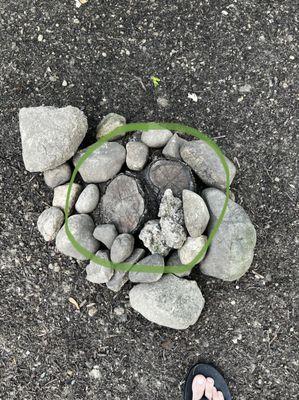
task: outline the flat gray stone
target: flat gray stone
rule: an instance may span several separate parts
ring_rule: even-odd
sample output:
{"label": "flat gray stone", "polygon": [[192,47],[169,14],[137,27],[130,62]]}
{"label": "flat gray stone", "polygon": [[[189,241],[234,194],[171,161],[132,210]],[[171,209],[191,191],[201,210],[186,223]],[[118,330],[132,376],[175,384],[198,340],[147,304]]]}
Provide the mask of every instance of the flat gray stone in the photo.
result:
{"label": "flat gray stone", "polygon": [[182,199],[183,197],[183,206],[184,220],[186,228],[188,232],[191,237],[198,237],[203,234],[207,227],[210,217],[209,212],[204,200],[197,193],[187,190],[183,190]]}
{"label": "flat gray stone", "polygon": [[65,163],[53,169],[44,172],[44,178],[45,182],[49,187],[54,188],[57,186],[61,185],[69,181],[71,177],[71,168],[69,164]]}
{"label": "flat gray stone", "polygon": [[64,222],[64,214],[62,210],[56,207],[50,207],[42,212],[39,217],[37,222],[37,226],[39,231],[43,237],[45,241],[50,241],[54,240]]}
{"label": "flat gray stone", "polygon": [[[89,251],[94,254],[98,250],[99,246],[99,242],[94,238],[92,234],[94,230],[94,223],[92,219],[89,215],[83,214],[77,214],[69,217],[68,220],[68,226],[70,231],[74,237],[77,242],[83,247]],[[56,246],[59,251],[64,254],[71,257],[75,258],[79,260],[86,260],[87,258],[75,249],[72,244],[69,240],[65,230],[65,225],[62,226],[56,237]]]}
{"label": "flat gray stone", "polygon": [[111,261],[114,263],[120,263],[127,259],[132,253],[134,249],[134,242],[135,240],[133,235],[126,233],[124,233],[117,236],[114,241],[111,248],[110,255]]}
{"label": "flat gray stone", "polygon": [[148,159],[149,152],[149,148],[144,143],[136,141],[132,141],[127,143],[126,148],[126,163],[128,168],[134,171],[141,171],[144,167]]}
{"label": "flat gray stone", "polygon": [[[109,289],[115,292],[118,292],[125,284],[129,279],[128,272],[128,271],[115,270],[115,272],[113,276],[106,285]],[[139,261],[144,255],[145,253],[144,249],[140,248],[136,248],[138,249],[135,249],[130,257],[123,262],[125,263],[132,264],[132,265]]]}
{"label": "flat gray stone", "polygon": [[142,142],[146,144],[148,147],[155,148],[159,148],[165,146],[166,144],[172,136],[172,132],[166,129],[163,129],[159,130],[155,130],[143,131],[141,137]]}
{"label": "flat gray stone", "polygon": [[164,259],[161,255],[157,254],[153,254],[151,255],[146,257],[140,260],[136,265],[145,265],[152,266],[151,271],[154,271],[152,272],[147,272],[129,271],[129,278],[131,282],[137,283],[141,282],[145,283],[154,282],[158,281],[162,276],[164,272],[154,272],[155,270],[155,266],[160,266],[164,267]]}
{"label": "flat gray stone", "polygon": [[[166,262],[166,265],[169,266],[178,266],[182,265],[182,263],[179,257],[178,252],[176,249],[168,258]],[[179,277],[185,277],[190,275],[192,269],[189,270],[185,272],[173,272],[174,274],[175,275]]]}
{"label": "flat gray stone", "polygon": [[85,136],[88,128],[87,119],[83,112],[75,107],[69,106],[60,108],[41,106],[37,107],[21,108],[19,112],[19,123],[22,145],[22,152],[25,168],[31,172],[40,172],[55,168],[66,162],[74,155]]}
{"label": "flat gray stone", "polygon": [[93,235],[96,239],[102,243],[109,249],[111,249],[111,247],[114,241],[118,234],[117,230],[113,224],[103,224],[96,226],[96,227],[93,233]]}
{"label": "flat gray stone", "polygon": [[[182,248],[178,250],[178,253],[182,264],[188,264],[193,261],[193,260],[204,246],[207,240],[206,236],[203,235],[195,238],[191,237],[188,237]],[[205,255],[203,255],[201,259],[197,262],[199,262],[203,259]]]}
{"label": "flat gray stone", "polygon": [[[98,139],[106,135],[118,127],[126,124],[126,120],[125,117],[115,113],[109,113],[101,120],[97,127],[96,139],[97,138]],[[114,140],[125,135],[127,133],[123,133],[123,134],[118,135],[114,138],[112,139]]]}
{"label": "flat gray stone", "polygon": [[[52,204],[55,208],[56,207],[60,208],[64,210],[66,205],[66,201],[68,188],[69,184],[65,184],[65,185],[58,186],[54,188],[54,194]],[[69,202],[69,210],[71,211],[73,208],[82,190],[82,186],[76,183],[73,183],[72,185]]]}
{"label": "flat gray stone", "polygon": [[181,160],[180,149],[184,142],[185,144],[186,140],[183,139],[175,133],[170,139],[164,148],[162,152],[163,155],[167,158],[173,158]]}
{"label": "flat gray stone", "polygon": [[[93,283],[100,284],[106,283],[112,278],[114,274],[114,270],[111,268],[106,267],[97,263],[90,261],[86,268],[86,275],[87,273],[86,279],[91,282]],[[98,252],[97,250],[96,256],[97,256],[106,260],[109,261],[109,258],[108,251],[99,250]]]}
{"label": "flat gray stone", "polygon": [[[213,149],[206,143],[197,139],[195,141],[187,142],[181,146],[180,153],[182,158],[193,170],[203,182],[210,186],[216,187],[225,191],[226,183],[226,175],[220,159]],[[231,184],[236,172],[236,169],[233,163],[229,159],[225,157],[229,169],[230,179]]]}
{"label": "flat gray stone", "polygon": [[76,200],[75,208],[78,213],[91,213],[97,206],[99,202],[100,194],[98,186],[94,184],[88,184],[80,194],[77,201]]}
{"label": "flat gray stone", "polygon": [[130,290],[129,295],[131,307],[150,321],[160,325],[175,329],[186,329],[190,326],[196,323],[202,311],[205,302],[201,292],[196,282],[179,278],[170,274],[165,276],[155,283],[143,284],[136,285]]}
{"label": "flat gray stone", "polygon": [[[87,158],[79,169],[79,172],[83,180],[87,183],[98,183],[105,182],[113,178],[121,169],[125,161],[126,157],[126,152],[125,148],[121,144],[114,142],[109,142],[104,144],[98,148]],[[88,148],[80,151],[74,156],[73,161],[75,166],[84,153],[86,152]]]}
{"label": "flat gray stone", "polygon": [[162,232],[160,227],[159,220],[149,220],[144,226],[140,232],[139,237],[142,241],[145,247],[153,254],[159,254],[163,256],[168,255],[170,251],[170,247],[166,243],[165,238]]}
{"label": "flat gray stone", "polygon": [[[244,209],[239,205],[231,200],[229,200],[227,210],[224,219],[212,241],[205,259],[200,263],[200,269],[202,273],[227,281],[233,281],[242,277],[248,270],[252,262],[254,254],[254,249],[256,242],[256,232],[254,227]],[[208,206],[211,218],[208,228],[209,235],[215,225],[220,215],[225,199],[225,194],[219,190],[213,188],[209,188],[202,191],[202,196],[205,200]]]}

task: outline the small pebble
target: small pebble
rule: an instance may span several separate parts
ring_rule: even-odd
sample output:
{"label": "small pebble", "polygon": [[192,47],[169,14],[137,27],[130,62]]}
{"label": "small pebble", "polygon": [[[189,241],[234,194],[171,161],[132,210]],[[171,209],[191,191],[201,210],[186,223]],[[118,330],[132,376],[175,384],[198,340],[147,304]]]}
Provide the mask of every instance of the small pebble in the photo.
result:
{"label": "small pebble", "polygon": [[71,168],[69,164],[66,163],[59,166],[58,167],[44,172],[44,178],[45,182],[49,187],[54,188],[65,183],[69,181],[71,176]]}
{"label": "small pebble", "polygon": [[[52,204],[55,207],[61,208],[63,210],[65,209],[66,205],[67,194],[68,190],[69,184],[65,184],[65,185],[58,186],[54,188],[54,195],[53,199]],[[81,192],[82,188],[82,186],[76,183],[73,183],[71,189],[70,197],[68,206],[70,211],[72,210]]]}
{"label": "small pebble", "polygon": [[75,205],[75,208],[78,213],[91,213],[97,206],[99,202],[100,194],[98,186],[94,184],[90,184],[85,187],[85,188],[81,193],[79,196],[77,201]]}
{"label": "small pebble", "polygon": [[140,142],[133,142],[133,141],[127,143],[126,148],[127,153],[126,158],[126,163],[129,169],[133,170],[134,171],[139,171],[143,169],[147,161],[149,153],[149,149],[144,143]]}
{"label": "small pebble", "polygon": [[132,254],[134,247],[134,242],[135,240],[133,235],[127,233],[123,233],[123,234],[118,235],[115,239],[112,245],[110,254],[111,260],[114,263],[119,263],[125,260]]}
{"label": "small pebble", "polygon": [[113,224],[101,224],[103,225],[98,225],[95,229],[93,233],[93,235],[96,239],[102,243],[109,249],[111,249],[113,243],[118,234],[117,230]]}
{"label": "small pebble", "polygon": [[142,142],[146,144],[149,147],[155,148],[159,148],[165,146],[166,144],[172,136],[172,132],[168,130],[164,129],[160,129],[162,130],[151,130],[142,132],[141,138]]}

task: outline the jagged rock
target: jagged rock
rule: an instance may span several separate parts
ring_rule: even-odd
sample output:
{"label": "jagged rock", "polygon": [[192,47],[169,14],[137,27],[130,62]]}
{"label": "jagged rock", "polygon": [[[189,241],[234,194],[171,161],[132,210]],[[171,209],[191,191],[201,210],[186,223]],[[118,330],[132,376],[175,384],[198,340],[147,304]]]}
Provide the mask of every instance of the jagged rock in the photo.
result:
{"label": "jagged rock", "polygon": [[183,204],[184,220],[186,228],[188,232],[191,237],[199,237],[205,231],[209,221],[210,217],[208,209],[203,199],[197,194],[193,192],[188,190],[183,190]]}
{"label": "jagged rock", "polygon": [[182,201],[178,198],[173,196],[171,189],[167,189],[164,194],[161,201],[158,216],[162,218],[160,218],[160,222],[161,230],[167,245],[168,246],[175,249],[178,249],[182,247],[187,237],[183,223],[183,214]]}
{"label": "jagged rock", "polygon": [[[115,272],[112,278],[106,284],[107,287],[111,290],[115,292],[118,292],[125,284],[129,279],[128,272],[129,271],[115,270]],[[133,252],[131,256],[124,261],[124,263],[132,264],[132,265],[139,261],[144,255],[145,253],[144,249],[138,248],[133,251]]]}
{"label": "jagged rock", "polygon": [[148,147],[157,148],[163,147],[169,140],[172,136],[172,132],[166,129],[162,129],[160,130],[151,130],[142,132],[141,138],[142,142],[146,144]]}
{"label": "jagged rock", "polygon": [[118,234],[117,230],[113,224],[103,224],[96,226],[96,227],[93,233],[93,235],[96,239],[102,243],[109,249],[111,249],[111,247],[114,241]]}
{"label": "jagged rock", "polygon": [[[96,253],[99,247],[99,242],[94,238],[92,234],[94,230],[94,224],[92,219],[89,215],[83,214],[78,214],[68,217],[68,226],[71,233],[74,237],[77,242],[83,247],[92,253]],[[69,240],[65,230],[65,225],[62,226],[56,237],[56,246],[59,251],[64,254],[68,256],[73,257],[79,260],[86,260],[87,258],[82,254],[75,249],[72,244]]]}
{"label": "jagged rock", "polygon": [[[114,142],[109,142],[105,143],[98,148],[87,158],[79,169],[79,172],[83,180],[87,183],[98,183],[105,182],[109,180],[119,173],[125,161],[126,157],[126,152],[125,148],[121,144]],[[73,159],[74,165],[76,165],[81,157],[86,152],[88,148],[87,148],[78,152]]]}
{"label": "jagged rock", "polygon": [[[67,194],[68,190],[69,184],[65,184],[65,185],[58,186],[54,188],[54,194],[52,204],[55,208],[56,207],[60,208],[64,210],[66,205]],[[69,210],[70,212],[73,208],[82,190],[82,186],[76,183],[73,183],[71,189],[69,201]]]}
{"label": "jagged rock", "polygon": [[[181,146],[180,152],[182,159],[188,164],[204,183],[210,186],[214,186],[223,190],[226,188],[226,176],[224,168],[219,157],[209,145],[203,141],[195,140],[196,141],[187,142]],[[230,179],[231,184],[236,172],[236,169],[233,163],[229,159],[225,157],[229,169]]]}
{"label": "jagged rock", "polygon": [[157,267],[164,267],[164,259],[161,255],[157,254],[153,254],[151,255],[146,257],[139,261],[136,265],[148,265],[149,267],[149,272],[129,271],[129,277],[130,281],[135,283],[138,282],[147,282],[147,283],[151,282],[155,282],[159,280],[162,276],[163,272],[155,272],[155,270],[157,271]]}
{"label": "jagged rock", "polygon": [[[201,272],[207,275],[219,278],[225,281],[233,281],[238,279],[246,273],[252,263],[256,241],[256,231],[248,216],[242,207],[229,199],[227,210],[223,221],[215,235],[205,258],[200,265]],[[208,188],[203,191],[202,195],[208,206],[211,218],[208,229],[209,234],[217,222],[224,204],[225,198],[225,194],[219,190],[214,188]]]}
{"label": "jagged rock", "polygon": [[180,198],[184,189],[194,190],[195,186],[195,182],[192,173],[191,169],[185,164],[177,160],[173,160],[159,159],[160,160],[153,161],[149,167],[146,176],[148,182],[158,194],[162,195],[166,189],[171,189],[174,195]]}
{"label": "jagged rock", "polygon": [[[188,264],[193,261],[193,260],[204,246],[207,240],[206,236],[203,235],[195,238],[191,237],[188,237],[182,248],[178,250],[178,253],[182,264]],[[197,262],[199,262],[203,259],[205,255],[203,255],[201,259]]]}
{"label": "jagged rock", "polygon": [[149,249],[152,254],[158,254],[164,256],[169,255],[170,247],[166,243],[164,236],[162,232],[159,224],[159,220],[151,220],[146,223],[140,232],[139,237],[142,241],[145,247]]}
{"label": "jagged rock", "polygon": [[[111,132],[118,127],[126,124],[126,120],[125,117],[115,113],[110,113],[104,117],[100,122],[97,127],[97,131],[96,138],[98,139],[106,135]],[[127,133],[123,133],[118,135],[112,139],[114,140],[125,135]]]}
{"label": "jagged rock", "polygon": [[111,248],[110,255],[111,261],[114,263],[120,263],[127,259],[132,253],[134,249],[134,242],[135,240],[133,235],[126,233],[124,233],[117,236],[114,241]]}
{"label": "jagged rock", "polygon": [[124,233],[134,232],[140,225],[146,212],[143,189],[142,190],[140,181],[130,176],[124,174],[120,174],[110,182],[106,189],[106,191],[102,198],[101,205],[101,210],[103,222],[108,223],[113,223],[119,232]]}
{"label": "jagged rock", "polygon": [[75,208],[78,213],[91,213],[97,206],[99,202],[100,194],[98,186],[94,184],[88,184],[84,189],[79,196],[77,201],[75,205]]}
{"label": "jagged rock", "polygon": [[180,149],[183,143],[187,142],[175,133],[168,142],[161,153],[167,158],[173,158],[181,160]]}
{"label": "jagged rock", "polygon": [[55,168],[66,162],[74,155],[85,136],[88,128],[87,119],[83,112],[75,107],[69,106],[61,108],[41,106],[37,107],[21,108],[19,112],[19,122],[22,144],[22,152],[25,168],[31,172],[40,172]]}
{"label": "jagged rock", "polygon": [[195,281],[190,281],[176,277],[170,274],[160,279],[158,282],[146,284],[139,284],[134,286],[129,292],[130,302],[131,306],[148,320],[160,325],[175,329],[186,329],[190,326],[195,324],[199,317],[204,306],[205,301],[197,284]]}
{"label": "jagged rock", "polygon": [[[91,282],[93,283],[100,284],[106,283],[112,278],[114,274],[114,270],[111,268],[106,267],[97,263],[90,261],[86,268],[86,275],[87,273],[86,279]],[[97,250],[96,256],[97,256],[106,260],[109,261],[109,258],[108,251],[99,250],[98,252]]]}
{"label": "jagged rock", "polygon": [[71,177],[71,168],[69,164],[65,163],[53,169],[44,172],[44,178],[45,182],[49,187],[54,188],[65,183],[69,181]]}
{"label": "jagged rock", "polygon": [[37,226],[39,231],[43,237],[45,241],[50,241],[54,240],[62,225],[64,221],[64,214],[60,208],[54,207],[50,207],[42,212],[39,217],[37,222]]}
{"label": "jagged rock", "polygon": [[144,143],[136,141],[136,142],[131,141],[127,143],[126,148],[127,153],[126,158],[126,163],[129,169],[133,170],[134,171],[141,171],[144,167],[147,161],[149,153],[149,149]]}

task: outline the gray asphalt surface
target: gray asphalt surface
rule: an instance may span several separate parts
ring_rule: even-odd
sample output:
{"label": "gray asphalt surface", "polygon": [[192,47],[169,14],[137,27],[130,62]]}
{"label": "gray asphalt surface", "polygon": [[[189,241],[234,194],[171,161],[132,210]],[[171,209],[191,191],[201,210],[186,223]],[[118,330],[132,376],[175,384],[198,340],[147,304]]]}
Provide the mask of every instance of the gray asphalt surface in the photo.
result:
{"label": "gray asphalt surface", "polygon": [[[295,305],[298,298],[298,259],[295,236],[298,231],[298,206],[296,196],[296,107],[298,60],[298,18],[295,1],[207,1],[142,1],[89,1],[77,9],[74,1],[3,0],[0,6],[0,110],[1,116],[0,149],[0,400],[96,400],[167,400],[181,398],[180,385],[188,368],[198,360],[212,362],[222,369],[237,400],[298,398],[298,342]],[[53,244],[45,244],[35,228],[38,215],[51,201],[51,192],[44,183],[41,175],[26,173],[23,166],[17,116],[19,107],[42,105],[62,106],[70,104],[83,109],[89,118],[91,138],[99,118],[112,111],[125,115],[129,121],[155,121],[182,122],[200,129],[214,138],[224,151],[240,167],[233,188],[238,202],[244,206],[256,226],[258,237],[255,259],[250,272],[238,282],[225,283],[194,274],[206,299],[206,307],[198,323],[186,331],[178,332],[151,324],[128,307],[127,289],[116,295],[104,288],[98,288],[85,281],[84,266],[57,253]],[[161,79],[159,89],[154,92],[150,78],[153,74]],[[69,296],[84,304],[79,313],[68,300]],[[89,317],[87,306],[94,303],[98,311],[93,317]],[[121,317],[114,311],[118,306],[125,310]],[[197,102],[187,96],[197,94]]]}

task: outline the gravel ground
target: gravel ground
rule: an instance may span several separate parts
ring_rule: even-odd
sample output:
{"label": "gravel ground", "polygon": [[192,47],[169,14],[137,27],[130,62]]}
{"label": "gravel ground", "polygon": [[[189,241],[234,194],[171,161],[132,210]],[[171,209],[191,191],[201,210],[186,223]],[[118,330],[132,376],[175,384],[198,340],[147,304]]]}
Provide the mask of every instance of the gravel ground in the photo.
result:
{"label": "gravel ground", "polygon": [[[1,243],[0,278],[0,399],[121,400],[181,399],[180,385],[188,368],[198,360],[213,362],[224,371],[235,398],[240,400],[288,398],[297,399],[298,338],[296,334],[296,251],[296,179],[295,118],[298,21],[296,17],[296,2],[247,0],[213,1],[91,0],[77,9],[74,1],[3,0],[0,6],[0,85],[1,89],[0,216]],[[51,192],[45,185],[41,175],[26,173],[23,166],[17,113],[20,107],[41,104],[61,106],[71,104],[84,110],[88,117],[91,136],[100,117],[112,111],[125,115],[129,121],[177,121],[199,128],[216,139],[225,152],[240,167],[233,188],[238,202],[245,207],[257,228],[258,240],[254,262],[250,272],[237,283],[225,283],[194,274],[206,298],[206,307],[198,323],[190,329],[178,332],[151,324],[128,307],[127,289],[116,295],[102,287],[98,288],[85,281],[84,266],[57,253],[53,244],[46,244],[37,232],[36,221],[39,214],[51,201]],[[154,91],[150,78],[152,74],[162,79],[158,90]],[[82,305],[79,312],[68,300],[70,296]]]}

